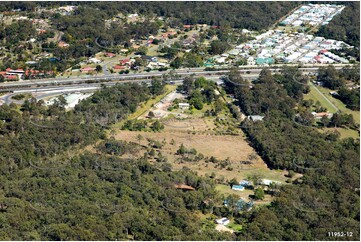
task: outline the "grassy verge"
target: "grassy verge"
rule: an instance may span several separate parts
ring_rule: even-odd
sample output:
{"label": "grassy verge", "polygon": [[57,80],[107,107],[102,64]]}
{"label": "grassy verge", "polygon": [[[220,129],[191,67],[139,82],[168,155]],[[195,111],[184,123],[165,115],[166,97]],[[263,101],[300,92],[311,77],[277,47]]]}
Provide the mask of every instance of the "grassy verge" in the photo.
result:
{"label": "grassy verge", "polygon": [[227,185],[217,184],[215,189],[222,194],[229,195],[233,194],[236,195],[240,196],[243,195],[246,190],[242,191],[240,191],[232,190],[229,185]]}

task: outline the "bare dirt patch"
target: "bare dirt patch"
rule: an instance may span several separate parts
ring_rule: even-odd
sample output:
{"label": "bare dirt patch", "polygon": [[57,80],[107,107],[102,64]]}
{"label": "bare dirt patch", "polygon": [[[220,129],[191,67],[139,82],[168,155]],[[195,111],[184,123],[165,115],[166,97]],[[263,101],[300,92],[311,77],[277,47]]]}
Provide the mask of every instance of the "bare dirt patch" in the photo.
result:
{"label": "bare dirt patch", "polygon": [[230,229],[223,225],[219,224],[216,225],[216,230],[222,232],[228,232],[233,233],[234,231]]}

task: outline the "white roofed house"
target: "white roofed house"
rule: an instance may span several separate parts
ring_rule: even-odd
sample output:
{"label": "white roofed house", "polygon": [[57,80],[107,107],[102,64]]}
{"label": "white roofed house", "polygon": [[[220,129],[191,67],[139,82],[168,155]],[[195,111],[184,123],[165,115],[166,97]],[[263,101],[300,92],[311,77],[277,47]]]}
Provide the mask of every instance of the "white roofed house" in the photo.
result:
{"label": "white roofed house", "polygon": [[220,57],[216,59],[216,62],[220,64],[222,64],[226,62],[226,57]]}
{"label": "white roofed house", "polygon": [[328,118],[332,118],[333,114],[328,112],[323,112],[315,113],[317,112],[312,112],[312,116],[313,115],[315,119],[320,119],[325,116]]}
{"label": "white roofed house", "polygon": [[264,116],[258,115],[252,115],[248,116],[248,119],[254,121],[252,122],[258,121],[262,121],[264,118]]}
{"label": "white roofed house", "polygon": [[90,58],[88,61],[88,63],[95,63],[96,64],[101,63],[101,60],[100,60],[96,58]]}
{"label": "white roofed house", "polygon": [[228,225],[230,222],[231,221],[227,218],[223,217],[223,218],[216,220],[217,224],[226,225]]}
{"label": "white roofed house", "polygon": [[188,110],[190,107],[189,103],[180,103],[179,102],[178,107],[183,110]]}
{"label": "white roofed house", "polygon": [[276,184],[281,184],[281,182],[277,181],[275,181],[267,179],[263,179],[260,181],[260,185],[264,185],[269,186],[273,183]]}

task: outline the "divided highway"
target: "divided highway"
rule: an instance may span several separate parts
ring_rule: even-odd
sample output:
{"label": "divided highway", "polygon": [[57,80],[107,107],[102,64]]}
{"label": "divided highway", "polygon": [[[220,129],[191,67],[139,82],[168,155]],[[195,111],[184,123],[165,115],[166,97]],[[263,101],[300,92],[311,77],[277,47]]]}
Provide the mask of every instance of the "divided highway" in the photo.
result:
{"label": "divided highway", "polygon": [[[114,82],[139,81],[137,82],[149,81],[154,77],[161,77],[166,74],[170,74],[170,71],[166,72],[152,72],[136,74],[115,74],[73,77],[65,78],[61,77],[42,79],[26,80],[15,82],[10,82],[0,83],[0,91],[16,91],[25,90],[28,88],[38,89],[40,87],[47,87],[51,89],[55,89],[64,88],[65,85],[71,85],[76,88],[85,85],[92,86],[96,83],[103,83],[106,85],[110,85]],[[201,76],[222,76],[230,70],[219,70],[205,71],[204,68],[191,68],[189,69],[179,69],[172,72],[176,75],[176,79],[180,79],[190,75]],[[258,66],[243,66],[239,68],[242,76],[246,79],[253,79],[257,78],[262,69]],[[298,68],[305,74],[312,74],[316,73],[319,67],[324,65],[314,65],[308,67],[306,66]],[[274,65],[270,69],[274,74],[281,71],[281,65]],[[347,65],[334,65],[337,70]]]}

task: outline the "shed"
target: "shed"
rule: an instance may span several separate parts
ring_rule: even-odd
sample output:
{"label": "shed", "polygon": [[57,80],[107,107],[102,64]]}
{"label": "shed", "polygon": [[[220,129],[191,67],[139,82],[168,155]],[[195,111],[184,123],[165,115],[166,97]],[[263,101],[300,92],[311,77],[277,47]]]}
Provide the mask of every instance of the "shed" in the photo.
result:
{"label": "shed", "polygon": [[244,191],[246,189],[241,185],[233,185],[232,188],[232,190],[240,191]]}

